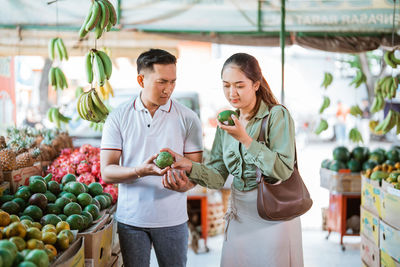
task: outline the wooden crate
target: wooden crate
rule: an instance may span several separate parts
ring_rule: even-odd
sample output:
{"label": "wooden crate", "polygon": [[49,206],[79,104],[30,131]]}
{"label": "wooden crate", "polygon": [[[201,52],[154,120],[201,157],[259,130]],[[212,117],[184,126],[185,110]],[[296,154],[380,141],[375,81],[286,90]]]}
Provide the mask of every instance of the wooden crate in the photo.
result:
{"label": "wooden crate", "polygon": [[341,193],[361,193],[361,173],[339,172],[332,171],[328,169],[322,168],[320,170],[320,186],[334,192]]}

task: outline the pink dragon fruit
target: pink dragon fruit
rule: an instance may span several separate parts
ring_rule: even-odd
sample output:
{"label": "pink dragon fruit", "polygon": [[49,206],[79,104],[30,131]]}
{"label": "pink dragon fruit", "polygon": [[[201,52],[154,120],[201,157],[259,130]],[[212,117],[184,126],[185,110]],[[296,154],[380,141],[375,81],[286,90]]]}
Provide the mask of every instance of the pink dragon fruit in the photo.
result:
{"label": "pink dragon fruit", "polygon": [[115,203],[117,201],[118,197],[118,187],[110,184],[107,185],[103,187],[103,191],[111,194],[113,199],[113,203]]}
{"label": "pink dragon fruit", "polygon": [[79,152],[85,154],[89,154],[93,149],[93,147],[89,144],[85,144],[83,145],[79,148]]}
{"label": "pink dragon fruit", "polygon": [[77,165],[82,161],[86,160],[86,155],[82,153],[78,152],[73,152],[71,155],[70,159],[73,164]]}
{"label": "pink dragon fruit", "polygon": [[70,148],[65,148],[61,150],[61,156],[68,156],[72,153],[72,149]]}
{"label": "pink dragon fruit", "polygon": [[88,162],[91,164],[97,163],[100,162],[100,155],[98,154],[92,154],[94,155],[90,155],[88,158]]}
{"label": "pink dragon fruit", "polygon": [[96,163],[95,161],[91,167],[91,173],[97,178],[99,178],[101,174],[100,166],[100,162],[97,161]]}
{"label": "pink dragon fruit", "polygon": [[95,182],[95,176],[90,173],[91,172],[87,172],[82,174],[77,178],[78,181],[87,185],[89,185],[91,183]]}
{"label": "pink dragon fruit", "polygon": [[81,174],[86,173],[91,171],[91,167],[89,163],[85,160],[83,161],[81,161],[78,165],[76,169],[77,174]]}

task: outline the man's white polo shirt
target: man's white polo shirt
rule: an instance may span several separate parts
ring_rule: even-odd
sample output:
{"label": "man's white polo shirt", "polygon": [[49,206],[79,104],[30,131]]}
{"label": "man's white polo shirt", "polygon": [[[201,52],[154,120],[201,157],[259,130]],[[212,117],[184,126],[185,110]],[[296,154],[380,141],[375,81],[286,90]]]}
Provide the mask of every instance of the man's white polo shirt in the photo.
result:
{"label": "man's white polo shirt", "polygon": [[[101,149],[122,150],[120,166],[131,167],[138,166],[161,149],[167,147],[180,154],[202,152],[202,134],[201,123],[196,113],[178,102],[170,99],[167,103],[159,108],[152,117],[141,101],[140,96],[110,112],[103,129]],[[170,190],[163,187],[161,176],[146,176],[129,183],[120,183],[116,219],[122,223],[139,227],[165,227],[178,225],[188,221],[187,208],[187,194]]]}

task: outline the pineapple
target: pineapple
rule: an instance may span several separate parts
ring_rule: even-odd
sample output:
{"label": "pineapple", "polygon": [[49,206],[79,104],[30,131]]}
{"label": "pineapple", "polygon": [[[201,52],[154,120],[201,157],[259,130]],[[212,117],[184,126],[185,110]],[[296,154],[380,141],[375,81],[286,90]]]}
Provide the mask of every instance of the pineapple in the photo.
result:
{"label": "pineapple", "polygon": [[57,152],[52,145],[52,141],[50,137],[47,135],[46,134],[40,146],[40,148],[42,151],[46,151],[45,154],[46,156],[46,154],[50,157],[46,160],[51,160],[55,158],[57,156]]}
{"label": "pineapple", "polygon": [[27,152],[25,152],[21,154],[16,157],[16,168],[18,169],[33,166],[40,154],[40,149],[39,149],[35,148],[37,149],[32,149]]}
{"label": "pineapple", "polygon": [[7,145],[6,144],[5,137],[4,136],[0,136],[0,149],[6,148]]}
{"label": "pineapple", "polygon": [[0,162],[3,167],[3,171],[11,171],[16,169],[16,157],[15,153],[12,149],[8,148],[6,148],[1,150],[0,151]]}

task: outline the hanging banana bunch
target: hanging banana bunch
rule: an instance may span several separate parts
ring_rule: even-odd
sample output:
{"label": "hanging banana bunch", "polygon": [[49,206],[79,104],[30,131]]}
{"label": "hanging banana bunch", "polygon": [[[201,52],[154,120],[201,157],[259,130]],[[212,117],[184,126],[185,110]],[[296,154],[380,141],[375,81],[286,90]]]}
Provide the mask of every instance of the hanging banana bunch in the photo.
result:
{"label": "hanging banana bunch", "polygon": [[350,110],[350,114],[354,116],[355,117],[364,115],[363,114],[363,112],[358,105],[353,105],[355,106],[351,106]]}
{"label": "hanging banana bunch", "polygon": [[94,88],[93,88],[86,92],[82,93],[78,99],[77,104],[77,109],[78,113],[82,119],[98,123],[100,122],[104,122],[108,115],[109,111],[102,101]]}
{"label": "hanging banana bunch", "polygon": [[52,67],[49,72],[48,79],[49,84],[52,85],[54,90],[58,90],[58,89],[62,90],[69,87],[65,76],[61,69],[57,67]]}
{"label": "hanging banana bunch", "polygon": [[383,121],[378,123],[374,129],[375,132],[382,132],[382,134],[385,134],[395,127],[397,127],[397,134],[399,134],[400,132],[400,114],[392,109],[390,109]]}
{"label": "hanging banana bunch", "polygon": [[325,96],[324,97],[323,103],[320,108],[319,113],[322,114],[324,110],[330,106],[330,101],[329,97]]}
{"label": "hanging banana bunch", "polygon": [[354,84],[356,89],[357,88],[361,85],[361,84],[366,82],[366,77],[364,73],[362,71],[358,70],[356,76],[349,85],[350,85],[350,86]]}
{"label": "hanging banana bunch", "polygon": [[321,119],[321,120],[315,131],[316,134],[318,135],[329,128],[327,127],[329,126],[327,121],[323,119]]}
{"label": "hanging banana bunch", "polygon": [[55,123],[57,128],[60,128],[62,123],[68,124],[71,119],[71,118],[64,116],[59,110],[59,108],[50,108],[47,113],[47,117],[48,119],[51,123]]}
{"label": "hanging banana bunch", "polygon": [[115,10],[112,4],[107,0],[94,0],[86,17],[79,31],[80,38],[85,37],[87,33],[94,29],[95,29],[95,35],[98,40],[104,31],[110,31],[112,27],[116,25],[117,19],[117,15]]}
{"label": "hanging banana bunch", "polygon": [[363,143],[363,139],[361,134],[357,128],[352,128],[349,133],[349,139],[354,143],[361,143],[359,142]]}
{"label": "hanging banana bunch", "polygon": [[327,72],[325,72],[324,75],[324,79],[321,85],[322,88],[323,86],[326,90],[328,86],[332,83],[333,79],[333,77],[331,73]]}
{"label": "hanging banana bunch", "polygon": [[392,99],[396,96],[396,92],[399,85],[399,80],[397,76],[394,77],[390,76],[386,76],[380,79],[379,79],[375,86],[374,91],[376,95],[379,91],[381,93],[384,98]]}
{"label": "hanging banana bunch", "polygon": [[52,60],[54,60],[56,55],[56,50],[60,61],[64,60],[68,60],[68,54],[66,48],[62,39],[57,37],[58,38],[52,38],[49,42],[48,46],[49,58]]}
{"label": "hanging banana bunch", "polygon": [[386,51],[384,55],[384,60],[386,64],[393,68],[397,68],[397,64],[398,66],[400,63],[400,59],[396,58],[395,55],[395,50],[391,51]]}
{"label": "hanging banana bunch", "polygon": [[111,76],[112,72],[112,64],[111,60],[105,52],[96,49],[92,49],[85,55],[86,61],[86,71],[88,83],[92,83],[94,78],[97,83],[101,86],[104,86],[105,80],[109,80]]}

